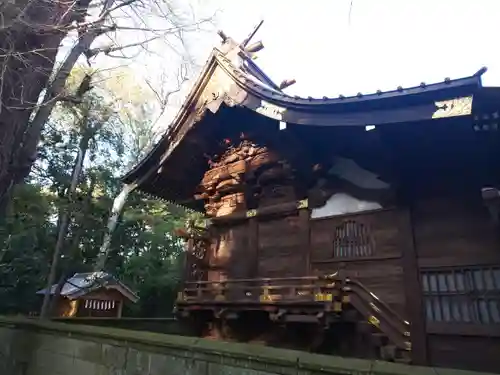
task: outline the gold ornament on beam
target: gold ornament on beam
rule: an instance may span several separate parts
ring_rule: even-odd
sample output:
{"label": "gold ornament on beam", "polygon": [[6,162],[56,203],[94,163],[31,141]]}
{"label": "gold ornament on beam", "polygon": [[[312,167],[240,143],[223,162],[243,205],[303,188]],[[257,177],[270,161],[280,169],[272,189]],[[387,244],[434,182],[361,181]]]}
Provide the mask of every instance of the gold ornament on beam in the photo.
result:
{"label": "gold ornament on beam", "polygon": [[286,108],[278,106],[272,103],[270,103],[264,100],[261,100],[261,105],[255,110],[256,112],[265,116],[276,120],[281,121],[283,120],[283,114],[285,113],[286,109]]}
{"label": "gold ornament on beam", "polygon": [[467,97],[455,98],[453,99],[435,102],[436,110],[432,116],[433,119],[442,118],[461,116],[470,115],[472,112],[472,105],[473,99],[472,95]]}
{"label": "gold ornament on beam", "polygon": [[303,199],[305,200],[301,200],[297,202],[297,208],[300,209],[308,208],[308,199]]}
{"label": "gold ornament on beam", "polygon": [[257,210],[253,209],[254,210],[250,210],[246,212],[246,217],[249,218],[257,216]]}

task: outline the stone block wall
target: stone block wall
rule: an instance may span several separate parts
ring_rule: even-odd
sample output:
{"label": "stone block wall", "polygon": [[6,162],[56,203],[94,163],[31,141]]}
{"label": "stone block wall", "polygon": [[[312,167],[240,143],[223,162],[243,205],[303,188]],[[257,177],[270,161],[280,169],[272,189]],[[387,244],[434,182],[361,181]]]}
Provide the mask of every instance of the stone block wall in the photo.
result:
{"label": "stone block wall", "polygon": [[277,374],[290,375],[350,374],[363,375],[471,375],[475,373],[456,370],[414,367],[384,362],[325,356],[253,345],[218,342],[196,338],[108,328],[19,319],[0,318],[0,375],[273,375]]}
{"label": "stone block wall", "polygon": [[182,324],[174,318],[131,318],[127,317],[117,318],[80,317],[79,317],[72,318],[59,318],[53,319],[53,321],[62,323],[86,325],[119,328],[128,330],[145,331],[174,335],[191,336],[196,336],[196,332],[185,324]]}

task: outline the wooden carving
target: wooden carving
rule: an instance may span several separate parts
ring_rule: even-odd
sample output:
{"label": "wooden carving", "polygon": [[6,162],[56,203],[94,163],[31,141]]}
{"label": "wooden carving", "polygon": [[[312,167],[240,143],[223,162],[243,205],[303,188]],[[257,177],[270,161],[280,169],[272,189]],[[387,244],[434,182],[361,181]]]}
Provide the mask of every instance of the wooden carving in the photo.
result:
{"label": "wooden carving", "polygon": [[432,117],[433,119],[440,118],[459,116],[470,115],[472,112],[472,106],[473,96],[464,97],[448,100],[435,102],[437,109],[434,113]]}
{"label": "wooden carving", "polygon": [[210,169],[205,174],[199,186],[195,196],[196,199],[202,199],[205,203],[206,215],[213,217],[223,216],[239,211],[244,211],[264,205],[295,200],[293,181],[293,169],[288,163],[266,147],[255,143],[241,135],[239,142],[235,144],[230,140],[223,140],[227,150],[221,155],[206,155]]}
{"label": "wooden carving", "polygon": [[206,263],[207,249],[209,248],[207,240],[195,239],[193,243],[193,247],[191,252],[190,273],[190,279],[193,281],[201,281],[205,280],[206,276]]}
{"label": "wooden carving", "polygon": [[272,118],[276,120],[282,120],[283,118],[283,114],[285,113],[286,109],[282,107],[280,107],[274,104],[261,100],[261,104],[256,110],[256,112],[268,117]]}

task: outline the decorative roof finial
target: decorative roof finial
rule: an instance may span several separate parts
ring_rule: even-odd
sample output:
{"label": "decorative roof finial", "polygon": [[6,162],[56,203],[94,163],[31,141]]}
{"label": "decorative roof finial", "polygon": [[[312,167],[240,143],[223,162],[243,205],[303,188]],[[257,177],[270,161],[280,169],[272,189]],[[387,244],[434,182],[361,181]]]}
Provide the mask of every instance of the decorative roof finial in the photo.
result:
{"label": "decorative roof finial", "polygon": [[289,79],[291,80],[286,80],[282,81],[280,85],[279,86],[280,89],[282,90],[296,83],[296,80],[294,79]]}
{"label": "decorative roof finial", "polygon": [[228,38],[226,34],[221,30],[220,29],[217,33],[221,38],[224,44],[224,41],[225,43]]}
{"label": "decorative roof finial", "polygon": [[477,71],[474,75],[477,76],[481,76],[485,73],[487,72],[487,67],[483,66],[482,68]]}
{"label": "decorative roof finial", "polygon": [[262,25],[264,21],[265,20],[261,20],[260,22],[253,30],[245,40],[241,43],[241,47],[244,48],[245,48],[250,41],[255,35],[259,29]]}
{"label": "decorative roof finial", "polygon": [[261,40],[257,42],[253,43],[245,48],[245,51],[248,53],[254,53],[259,51],[263,49],[264,47],[264,46]]}

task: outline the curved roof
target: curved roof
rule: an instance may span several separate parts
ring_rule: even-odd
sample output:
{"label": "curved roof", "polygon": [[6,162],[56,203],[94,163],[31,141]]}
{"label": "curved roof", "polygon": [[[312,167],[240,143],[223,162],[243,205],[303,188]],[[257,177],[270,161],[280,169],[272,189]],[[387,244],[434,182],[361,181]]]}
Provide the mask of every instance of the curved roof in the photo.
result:
{"label": "curved roof", "polygon": [[446,116],[468,115],[472,114],[472,97],[481,87],[481,77],[487,68],[481,69],[471,76],[457,79],[446,79],[442,82],[406,88],[399,87],[395,90],[368,94],[360,94],[348,97],[340,96],[336,98],[306,98],[288,95],[256,66],[250,53],[228,37],[220,48],[214,48],[200,75],[187,98],[166,133],[143,160],[122,178],[125,183],[132,184],[144,191],[141,185],[153,178],[161,166],[190,130],[194,124],[201,122],[206,111],[217,113],[221,105],[232,107],[243,107],[274,120],[306,126],[361,126],[403,122],[420,121],[445,116],[440,112],[446,112]]}
{"label": "curved roof", "polygon": [[364,103],[377,100],[379,104],[387,99],[400,98],[407,95],[432,95],[444,89],[462,88],[466,86],[478,87],[481,86],[481,77],[486,71],[485,66],[479,70],[474,74],[468,77],[451,80],[450,78],[445,78],[443,82],[428,84],[422,82],[419,86],[406,88],[398,87],[397,89],[389,91],[382,91],[378,90],[376,93],[366,94],[359,93],[354,96],[350,96],[346,97],[341,95],[336,98],[330,98],[325,96],[320,98],[293,96],[287,94],[278,88],[269,87],[265,83],[258,80],[242,68],[232,63],[230,59],[226,58],[222,52],[217,49],[213,49],[213,55],[221,68],[233,79],[236,84],[263,99],[275,103],[284,107],[300,109],[306,111],[331,111],[335,112],[341,109],[342,106],[354,103]]}

